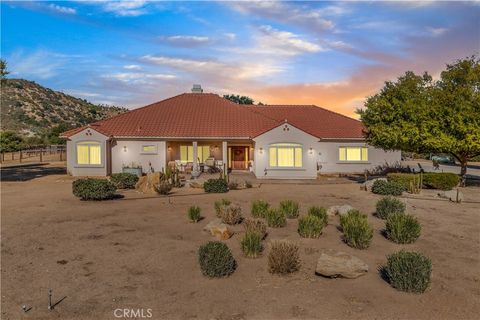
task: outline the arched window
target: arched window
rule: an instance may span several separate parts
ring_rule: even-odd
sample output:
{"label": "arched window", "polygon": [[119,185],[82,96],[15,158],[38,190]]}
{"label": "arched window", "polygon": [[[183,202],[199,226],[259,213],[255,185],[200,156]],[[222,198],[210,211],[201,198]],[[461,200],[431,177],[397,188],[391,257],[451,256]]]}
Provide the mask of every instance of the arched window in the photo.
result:
{"label": "arched window", "polygon": [[101,156],[101,143],[94,141],[83,141],[76,144],[76,161],[78,165],[102,165]]}
{"label": "arched window", "polygon": [[275,168],[273,167],[284,168],[301,168],[303,164],[303,149],[301,144],[289,143],[278,143],[269,145],[269,166]]}

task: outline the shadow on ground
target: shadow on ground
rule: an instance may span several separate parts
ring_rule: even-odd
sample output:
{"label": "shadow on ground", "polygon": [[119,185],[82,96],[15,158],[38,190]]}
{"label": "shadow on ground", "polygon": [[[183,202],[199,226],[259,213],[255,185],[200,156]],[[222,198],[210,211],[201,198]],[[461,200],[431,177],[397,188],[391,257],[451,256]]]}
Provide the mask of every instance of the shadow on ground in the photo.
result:
{"label": "shadow on ground", "polygon": [[66,167],[47,166],[47,164],[36,164],[32,165],[13,167],[0,168],[1,177],[1,181],[26,181],[45,176],[59,174],[66,174]]}

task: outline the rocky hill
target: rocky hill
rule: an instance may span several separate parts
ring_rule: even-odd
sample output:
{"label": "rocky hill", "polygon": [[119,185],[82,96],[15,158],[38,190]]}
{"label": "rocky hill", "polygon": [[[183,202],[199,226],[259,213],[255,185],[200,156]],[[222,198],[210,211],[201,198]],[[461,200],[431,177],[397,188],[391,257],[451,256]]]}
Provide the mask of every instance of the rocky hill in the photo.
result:
{"label": "rocky hill", "polygon": [[128,110],[124,108],[100,105],[93,104],[83,99],[76,98],[66,94],[43,87],[34,82],[21,79],[7,79],[2,83],[1,96],[1,130],[13,130],[28,136],[39,136],[50,129],[60,124],[64,124],[68,127],[77,127],[98,120],[110,117]]}

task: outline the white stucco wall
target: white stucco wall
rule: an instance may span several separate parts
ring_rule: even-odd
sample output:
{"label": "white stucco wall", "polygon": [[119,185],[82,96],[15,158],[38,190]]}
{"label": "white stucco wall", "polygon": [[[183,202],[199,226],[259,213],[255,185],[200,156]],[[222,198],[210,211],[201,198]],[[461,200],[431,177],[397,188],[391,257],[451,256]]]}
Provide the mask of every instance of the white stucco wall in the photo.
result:
{"label": "white stucco wall", "polygon": [[[107,175],[107,143],[108,137],[90,128],[84,130],[70,137],[70,138],[67,142],[67,172],[74,176],[103,176]],[[82,142],[84,141],[95,141],[100,143],[101,149],[101,154],[102,164],[93,166],[89,165],[77,165],[76,145],[78,142]]]}
{"label": "white stucco wall", "polygon": [[[133,162],[136,164],[140,164],[144,173],[149,172],[151,165],[156,173],[166,167],[166,145],[165,141],[132,140],[116,140],[113,144],[111,153],[112,155],[112,173],[117,173],[122,172],[122,167],[125,165],[129,165]],[[155,145],[157,148],[156,154],[142,154],[142,145]]]}
{"label": "white stucco wall", "polygon": [[[321,167],[319,171],[320,174],[325,173],[362,173],[366,169],[371,169],[379,165],[382,165],[386,163],[392,164],[401,160],[401,151],[391,151],[387,152],[371,146],[368,146],[363,142],[317,142],[319,152],[317,152],[318,158],[318,163]],[[348,147],[350,146],[362,147],[366,146],[368,147],[368,162],[339,162],[339,147]]]}
{"label": "white stucco wall", "polygon": [[[316,147],[318,138],[308,134],[288,124],[283,124],[253,139],[255,142],[254,172],[258,178],[271,179],[313,179],[317,177],[316,162]],[[275,143],[297,143],[303,145],[303,155],[302,168],[269,168],[269,145]],[[310,152],[310,147],[313,150]]]}

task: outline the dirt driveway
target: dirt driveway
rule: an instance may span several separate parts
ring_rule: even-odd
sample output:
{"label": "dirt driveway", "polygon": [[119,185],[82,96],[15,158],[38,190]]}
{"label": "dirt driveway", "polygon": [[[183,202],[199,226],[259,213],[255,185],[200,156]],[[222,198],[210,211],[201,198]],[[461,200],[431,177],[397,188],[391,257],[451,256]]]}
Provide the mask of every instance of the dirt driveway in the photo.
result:
{"label": "dirt driveway", "polygon": [[[164,198],[160,197],[141,199],[132,191],[127,192],[125,199],[101,202],[81,202],[71,195],[71,177],[54,174],[22,182],[3,182],[1,188],[1,234],[1,295],[2,319],[119,319],[114,316],[114,309],[145,309],[151,309],[152,319],[417,319],[475,319],[480,314],[480,211],[478,203],[464,203],[460,205],[439,200],[405,199],[408,211],[418,217],[423,227],[421,238],[413,245],[396,245],[380,235],[385,223],[371,215],[378,196],[359,190],[358,184],[310,185],[263,185],[259,188],[232,191],[224,195],[206,194]],[[231,277],[224,279],[206,279],[200,272],[197,261],[197,248],[213,237],[202,232],[202,227],[214,217],[213,201],[225,197],[240,203],[247,217],[251,200],[263,198],[275,205],[281,200],[289,198],[300,202],[303,214],[310,205],[328,206],[347,203],[370,214],[369,221],[376,227],[373,242],[368,250],[354,250],[342,242],[337,219],[330,222],[319,239],[301,239],[296,231],[297,220],[289,220],[286,228],[270,229],[266,241],[286,238],[300,243],[302,266],[300,271],[289,276],[276,276],[268,273],[266,254],[258,259],[248,259],[241,256],[239,233],[226,241],[238,262],[238,269]],[[385,262],[385,255],[403,248],[421,251],[433,260],[432,287],[422,295],[398,292],[380,277],[377,268]],[[335,249],[354,254],[369,264],[370,272],[355,280],[322,278],[314,275],[316,261],[322,249]],[[197,224],[187,223],[185,210],[193,204],[200,206],[205,219]],[[65,297],[52,312],[47,310],[49,288],[53,289],[53,302]],[[468,200],[478,199],[479,188],[466,188],[464,192]],[[31,310],[24,315],[22,305],[32,306]]]}

